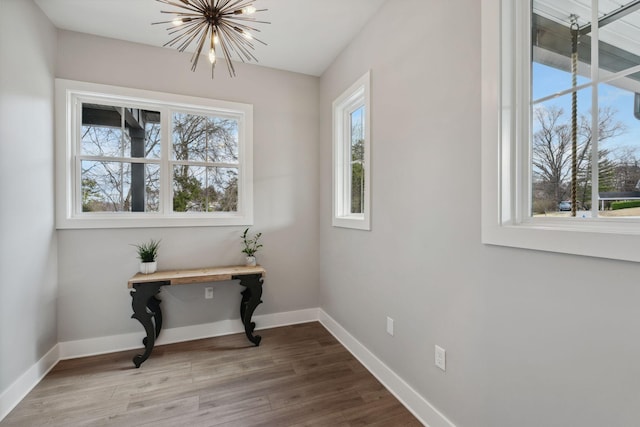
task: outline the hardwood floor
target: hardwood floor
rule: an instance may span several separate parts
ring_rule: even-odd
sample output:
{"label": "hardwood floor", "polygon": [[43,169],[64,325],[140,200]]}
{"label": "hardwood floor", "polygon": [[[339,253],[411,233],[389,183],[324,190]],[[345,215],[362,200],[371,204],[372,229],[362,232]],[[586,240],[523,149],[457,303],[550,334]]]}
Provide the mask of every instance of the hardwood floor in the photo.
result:
{"label": "hardwood floor", "polygon": [[60,362],[0,424],[4,426],[247,426],[418,426],[422,425],[361,364],[317,322],[258,331],[263,338],[260,347],[255,347],[240,334],[156,347],[151,356],[138,370],[130,360],[139,351],[128,351]]}

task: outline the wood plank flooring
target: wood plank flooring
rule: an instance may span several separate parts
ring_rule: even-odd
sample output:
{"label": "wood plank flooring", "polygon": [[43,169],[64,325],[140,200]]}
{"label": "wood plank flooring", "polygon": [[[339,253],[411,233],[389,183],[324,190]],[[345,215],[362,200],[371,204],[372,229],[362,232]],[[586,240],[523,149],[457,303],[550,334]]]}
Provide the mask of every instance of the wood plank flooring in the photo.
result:
{"label": "wood plank flooring", "polygon": [[151,356],[138,370],[130,359],[140,351],[127,351],[60,362],[0,424],[4,426],[236,426],[421,426],[420,422],[404,407],[339,343],[317,322],[258,331],[263,338],[260,347],[254,347],[243,334],[238,334],[156,347]]}

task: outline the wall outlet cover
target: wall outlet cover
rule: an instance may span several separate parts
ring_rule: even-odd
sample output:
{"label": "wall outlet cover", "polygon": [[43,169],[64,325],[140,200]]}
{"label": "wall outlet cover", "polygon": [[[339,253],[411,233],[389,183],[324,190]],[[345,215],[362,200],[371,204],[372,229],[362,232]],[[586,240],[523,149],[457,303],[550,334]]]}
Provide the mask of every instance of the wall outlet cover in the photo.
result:
{"label": "wall outlet cover", "polygon": [[441,347],[437,345],[435,345],[435,365],[439,368],[444,371],[446,370],[446,350]]}
{"label": "wall outlet cover", "polygon": [[392,319],[393,318],[387,317],[387,322],[386,329],[388,334],[392,336],[394,335],[394,320]]}

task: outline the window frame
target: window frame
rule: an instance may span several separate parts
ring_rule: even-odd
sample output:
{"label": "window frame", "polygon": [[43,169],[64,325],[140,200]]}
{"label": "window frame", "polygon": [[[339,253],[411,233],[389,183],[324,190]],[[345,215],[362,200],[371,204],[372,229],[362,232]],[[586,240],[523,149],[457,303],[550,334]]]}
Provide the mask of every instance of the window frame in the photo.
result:
{"label": "window frame", "polygon": [[629,218],[622,219],[610,218],[577,219],[527,218],[526,210],[530,193],[529,131],[530,121],[529,116],[529,49],[521,49],[529,43],[530,23],[528,16],[529,1],[509,0],[485,0],[481,5],[482,35],[481,87],[482,193],[481,215],[482,219],[482,242],[486,244],[639,262],[640,253],[637,249],[640,239],[640,220]]}
{"label": "window frame", "polygon": [[[91,83],[61,79],[55,79],[56,108],[56,229],[177,227],[253,225],[253,105],[247,104]],[[159,160],[140,158],[140,163],[160,163],[160,212],[82,212],[81,187],[79,164],[80,148],[79,133],[81,122],[81,104],[86,101],[135,108],[142,108],[160,112],[161,118],[161,152]],[[173,112],[186,112],[197,114],[232,116],[238,118],[238,210],[234,212],[173,212],[172,198],[173,188],[170,169],[171,157],[171,131]]]}
{"label": "window frame", "polygon": [[[371,177],[371,101],[370,89],[371,79],[369,70],[332,102],[333,130],[333,205],[332,226],[337,227],[365,230],[371,230]],[[362,209],[363,213],[351,213],[352,188],[351,183],[352,172],[350,114],[364,107],[363,117],[364,123],[363,163],[364,167],[364,185]]]}

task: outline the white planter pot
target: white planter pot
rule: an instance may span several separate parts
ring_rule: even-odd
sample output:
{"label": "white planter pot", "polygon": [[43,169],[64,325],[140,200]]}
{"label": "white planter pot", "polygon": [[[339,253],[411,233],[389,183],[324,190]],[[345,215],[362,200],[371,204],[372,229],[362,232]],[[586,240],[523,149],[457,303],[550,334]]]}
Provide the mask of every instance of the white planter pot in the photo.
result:
{"label": "white planter pot", "polygon": [[144,274],[149,274],[154,273],[157,269],[157,262],[155,261],[153,262],[141,262],[139,266],[139,271]]}
{"label": "white planter pot", "polygon": [[256,257],[254,256],[247,256],[246,259],[246,266],[256,266]]}

